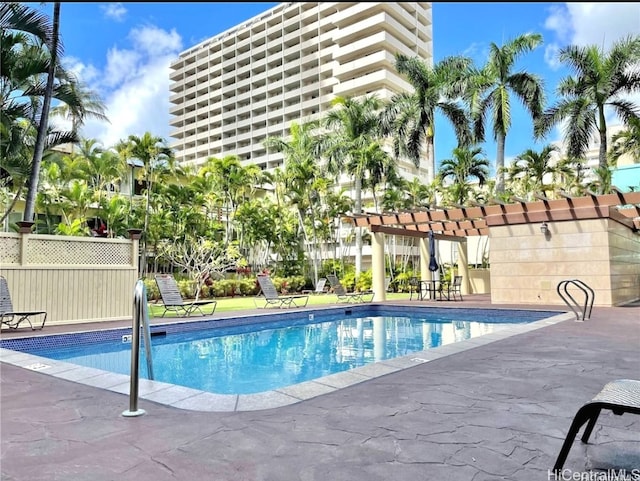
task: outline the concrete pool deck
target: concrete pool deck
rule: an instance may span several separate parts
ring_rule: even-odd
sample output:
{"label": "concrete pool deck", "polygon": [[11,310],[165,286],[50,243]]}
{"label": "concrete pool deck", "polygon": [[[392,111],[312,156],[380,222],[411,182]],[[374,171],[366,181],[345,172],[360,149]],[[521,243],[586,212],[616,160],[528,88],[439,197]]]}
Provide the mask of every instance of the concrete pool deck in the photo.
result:
{"label": "concrete pool deck", "polygon": [[[134,419],[120,415],[128,406],[128,396],[1,362],[1,472],[3,480],[178,480],[187,479],[236,480],[385,480],[546,479],[576,410],[612,379],[640,378],[640,307],[595,308],[591,320],[579,323],[570,319],[483,341],[400,370],[390,369],[387,373],[295,403],[259,410],[219,412],[196,412],[141,399],[138,406],[148,413]],[[603,412],[588,446],[576,440],[565,467],[573,472],[619,469],[640,470],[640,416],[616,416]],[[560,306],[494,306],[474,299],[449,306],[565,310]],[[79,326],[51,326],[50,332],[87,329]]]}

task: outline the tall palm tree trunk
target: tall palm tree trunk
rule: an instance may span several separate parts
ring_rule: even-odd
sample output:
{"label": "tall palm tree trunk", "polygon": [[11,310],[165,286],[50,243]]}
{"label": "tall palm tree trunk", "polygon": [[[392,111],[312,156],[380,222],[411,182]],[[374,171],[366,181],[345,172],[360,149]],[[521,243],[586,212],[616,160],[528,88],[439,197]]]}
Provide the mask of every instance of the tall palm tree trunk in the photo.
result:
{"label": "tall palm tree trunk", "polygon": [[428,162],[427,169],[428,169],[427,176],[427,183],[430,184],[435,178],[435,158],[434,137],[430,135],[427,139],[426,147],[427,161]]}
{"label": "tall palm tree trunk", "polygon": [[606,119],[604,113],[604,106],[598,107],[599,119],[599,134],[600,138],[599,153],[599,168],[604,169],[608,168],[607,157],[607,132]]}
{"label": "tall palm tree trunk", "polygon": [[504,192],[504,174],[503,170],[504,166],[505,144],[505,134],[499,132],[496,137],[497,144],[496,157],[496,186],[495,188],[497,193],[500,194]]}
{"label": "tall palm tree trunk", "polygon": [[45,141],[48,125],[48,119],[53,89],[57,59],[60,11],[60,2],[55,2],[53,13],[53,34],[50,47],[50,63],[47,75],[47,81],[43,100],[43,104],[34,148],[34,152],[28,190],[23,217],[23,221],[29,222],[34,220],[34,214],[35,200],[38,187],[39,174],[44,150]]}

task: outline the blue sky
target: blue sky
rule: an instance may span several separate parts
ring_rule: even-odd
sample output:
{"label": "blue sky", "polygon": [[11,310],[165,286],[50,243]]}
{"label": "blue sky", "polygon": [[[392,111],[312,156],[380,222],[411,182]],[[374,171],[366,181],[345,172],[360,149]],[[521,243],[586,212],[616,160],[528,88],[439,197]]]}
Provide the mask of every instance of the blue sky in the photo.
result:
{"label": "blue sky", "polygon": [[[88,122],[82,135],[98,139],[107,147],[130,134],[140,135],[146,130],[169,139],[169,64],[181,51],[267,10],[278,3],[191,3],[187,2],[145,3],[83,3],[63,2],[61,6],[61,30],[67,65],[101,95],[107,106],[110,124]],[[597,44],[606,49],[611,43],[626,35],[640,33],[640,3],[539,3],[433,2],[433,45],[435,62],[449,55],[468,55],[479,66],[483,65],[491,42],[500,45],[522,33],[535,32],[542,34],[545,44],[518,60],[517,69],[524,69],[543,78],[549,104],[555,100],[554,91],[558,81],[569,72],[556,62],[557,49],[570,44]],[[547,142],[560,140],[558,128],[542,142],[533,142],[531,121],[514,98],[512,128],[506,139],[506,162],[528,148],[539,148]],[[456,143],[452,131],[444,119],[438,117],[436,121],[436,157],[438,161],[449,156]],[[496,145],[490,140],[483,145],[486,154],[493,162]],[[30,4],[51,14],[52,4]]]}

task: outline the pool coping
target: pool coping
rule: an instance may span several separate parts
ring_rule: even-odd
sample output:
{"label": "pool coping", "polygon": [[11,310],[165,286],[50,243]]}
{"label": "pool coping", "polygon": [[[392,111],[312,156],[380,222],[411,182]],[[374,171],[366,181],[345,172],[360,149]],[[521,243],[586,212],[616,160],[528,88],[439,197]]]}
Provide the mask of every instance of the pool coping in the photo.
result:
{"label": "pool coping", "polygon": [[[536,321],[520,324],[503,325],[496,331],[476,337],[386,360],[379,361],[338,373],[333,374],[285,387],[253,394],[218,394],[163,382],[140,379],[138,387],[138,398],[185,410],[205,412],[227,412],[264,410],[294,404],[389,374],[513,336],[575,318],[575,314],[559,310],[559,314]],[[5,348],[0,348],[0,363],[5,363],[58,378],[130,396],[131,379],[129,375],[119,374],[42,357]],[[532,311],[538,309],[522,309]]]}

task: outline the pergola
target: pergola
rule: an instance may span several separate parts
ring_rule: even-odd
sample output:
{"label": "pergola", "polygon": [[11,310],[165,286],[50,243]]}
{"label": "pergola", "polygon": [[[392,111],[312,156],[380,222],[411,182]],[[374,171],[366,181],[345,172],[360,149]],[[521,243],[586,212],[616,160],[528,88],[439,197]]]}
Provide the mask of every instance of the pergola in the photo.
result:
{"label": "pergola", "polygon": [[[367,227],[372,234],[372,247],[373,289],[378,293],[375,300],[384,300],[384,248],[376,234],[385,234],[400,236],[416,237],[421,239],[421,261],[427,253],[426,240],[432,231],[435,239],[461,242],[465,246],[467,236],[489,235],[491,227],[549,222],[570,221],[607,218],[625,226],[633,232],[640,231],[640,192],[622,192],[614,187],[611,194],[600,195],[591,192],[583,196],[573,196],[563,192],[558,192],[558,199],[552,199],[538,193],[533,201],[512,197],[510,203],[494,200],[487,204],[473,203],[469,206],[437,207],[401,212],[366,213],[344,217],[359,227]],[[425,263],[421,262],[422,277],[427,279],[430,274],[425,272]],[[460,261],[467,260],[465,251]]]}
{"label": "pergola", "polygon": [[614,194],[598,195],[594,193],[579,197],[569,195],[563,192],[559,193],[561,199],[550,199],[540,194],[535,194],[537,201],[527,201],[512,197],[512,203],[505,203],[494,199],[493,204],[482,204],[474,203],[470,206],[437,207],[403,212],[369,213],[347,216],[358,227],[367,227],[372,232],[379,232],[387,234],[425,238],[431,230],[437,239],[452,240],[469,236],[488,235],[491,226],[610,217],[634,230],[640,230],[640,192],[623,193],[616,189]]}

